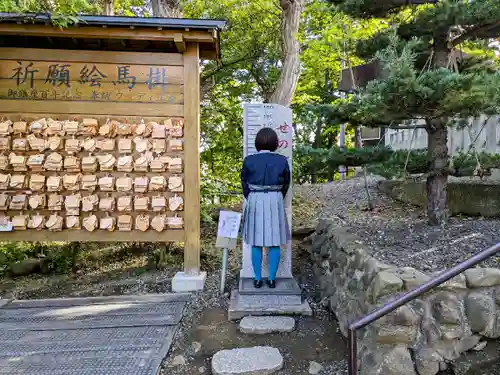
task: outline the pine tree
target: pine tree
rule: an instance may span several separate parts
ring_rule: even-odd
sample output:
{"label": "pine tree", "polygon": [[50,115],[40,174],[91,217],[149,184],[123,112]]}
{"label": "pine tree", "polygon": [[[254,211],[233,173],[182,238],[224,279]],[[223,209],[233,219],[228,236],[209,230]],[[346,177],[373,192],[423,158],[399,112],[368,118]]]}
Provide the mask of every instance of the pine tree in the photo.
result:
{"label": "pine tree", "polygon": [[[483,115],[496,115],[500,113],[500,77],[495,64],[499,61],[492,52],[491,42],[500,35],[500,0],[330,0],[342,11],[355,18],[384,18],[389,26],[369,40],[359,41],[356,50],[358,55],[368,59],[374,57],[383,65],[383,74],[346,100],[335,103],[332,109],[337,115],[355,125],[408,127],[408,123],[417,124],[411,126],[425,129],[428,135],[427,213],[431,225],[445,222],[448,217],[447,179],[449,172],[449,160],[447,144],[448,127],[462,124],[472,117]],[[481,49],[483,56],[472,56],[471,51]]]}

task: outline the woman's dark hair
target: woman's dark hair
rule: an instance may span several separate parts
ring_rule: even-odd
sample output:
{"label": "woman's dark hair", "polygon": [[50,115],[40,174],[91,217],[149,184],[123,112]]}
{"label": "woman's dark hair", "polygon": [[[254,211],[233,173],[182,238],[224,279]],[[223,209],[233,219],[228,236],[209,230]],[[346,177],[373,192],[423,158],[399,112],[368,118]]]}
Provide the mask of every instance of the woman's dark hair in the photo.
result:
{"label": "woman's dark hair", "polygon": [[279,145],[278,134],[271,128],[262,128],[257,134],[255,140],[255,146],[257,151],[267,150],[273,152],[277,150]]}

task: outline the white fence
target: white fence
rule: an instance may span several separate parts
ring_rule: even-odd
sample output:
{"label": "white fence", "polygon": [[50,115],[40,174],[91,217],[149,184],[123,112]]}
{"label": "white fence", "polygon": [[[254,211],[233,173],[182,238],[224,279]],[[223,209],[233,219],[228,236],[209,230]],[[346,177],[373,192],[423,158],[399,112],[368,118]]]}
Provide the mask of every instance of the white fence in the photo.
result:
{"label": "white fence", "polygon": [[[469,126],[461,129],[450,128],[448,134],[448,149],[450,154],[457,154],[461,152],[468,152],[472,143],[478,152],[484,151],[490,153],[500,153],[500,116],[495,116],[488,119],[485,116],[471,121]],[[423,149],[427,148],[427,134],[425,129],[416,129],[394,130],[388,129],[385,134],[385,144],[394,150],[409,149]]]}

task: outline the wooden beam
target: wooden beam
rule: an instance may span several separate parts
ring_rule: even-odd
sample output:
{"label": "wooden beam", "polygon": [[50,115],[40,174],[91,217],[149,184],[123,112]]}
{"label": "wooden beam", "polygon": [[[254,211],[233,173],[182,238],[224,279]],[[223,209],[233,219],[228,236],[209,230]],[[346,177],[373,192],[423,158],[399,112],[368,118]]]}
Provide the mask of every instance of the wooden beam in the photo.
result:
{"label": "wooden beam", "polygon": [[[144,40],[167,41],[174,41],[175,37],[179,32],[175,30],[160,30],[149,28],[129,29],[131,28],[110,28],[104,29],[101,27],[92,27],[88,26],[76,28],[75,27],[63,28],[58,28],[50,26],[30,25],[4,24],[0,24],[0,35],[46,36],[59,37],[102,39],[121,39]],[[182,32],[183,37],[186,42],[215,43],[215,40],[211,32],[191,31]]]}
{"label": "wooden beam", "polygon": [[174,35],[174,42],[179,53],[184,53],[186,49],[186,45],[184,41],[183,34],[179,33]]}
{"label": "wooden beam", "polygon": [[84,229],[81,230],[65,230],[57,232],[51,232],[47,230],[32,230],[5,232],[0,232],[0,241],[16,241],[39,242],[51,241],[84,242],[134,242],[138,241],[143,242],[182,242],[184,239],[184,230],[166,230],[160,233],[151,229],[145,232],[142,232],[137,230],[126,232],[116,230],[112,232],[97,230],[93,232],[89,232]]}
{"label": "wooden beam", "polygon": [[185,212],[184,216],[185,220],[185,232],[184,271],[188,274],[198,274],[200,270],[200,159],[200,82],[199,59],[199,43],[187,43],[184,55],[184,70],[185,80],[184,93],[185,97],[184,104],[185,109],[184,112],[185,132],[184,136],[185,150]]}
{"label": "wooden beam", "polygon": [[116,102],[110,103],[105,102],[79,101],[34,100],[18,100],[2,99],[0,102],[2,113],[9,112],[9,113],[26,112],[28,108],[29,111],[44,114],[80,114],[118,116],[147,116],[178,117],[183,117],[184,113],[182,104],[147,103],[129,103],[125,102],[121,103]]}
{"label": "wooden beam", "polygon": [[181,54],[169,53],[143,52],[90,51],[80,50],[76,51],[64,50],[31,49],[27,48],[0,48],[0,58],[7,60],[30,60],[54,62],[74,62],[97,63],[131,64],[146,65],[183,66],[183,57]]}

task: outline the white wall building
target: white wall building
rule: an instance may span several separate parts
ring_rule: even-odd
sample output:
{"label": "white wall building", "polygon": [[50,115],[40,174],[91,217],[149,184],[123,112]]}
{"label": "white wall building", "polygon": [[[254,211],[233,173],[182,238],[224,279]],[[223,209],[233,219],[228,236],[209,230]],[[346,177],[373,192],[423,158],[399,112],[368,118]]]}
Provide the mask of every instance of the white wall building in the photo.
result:
{"label": "white wall building", "polygon": [[[471,125],[462,129],[450,128],[448,134],[448,149],[450,154],[457,154],[461,152],[468,152],[472,142],[478,152],[500,153],[500,116],[495,116],[488,118],[484,115],[480,118],[475,119],[470,122]],[[385,145],[390,146],[393,150],[410,149],[423,149],[427,148],[427,134],[425,129],[410,129],[398,130],[388,129],[385,134]]]}

